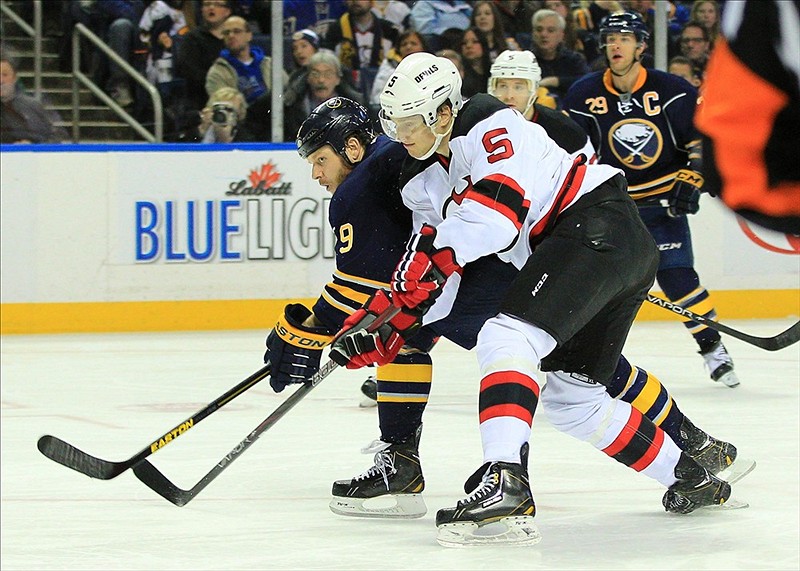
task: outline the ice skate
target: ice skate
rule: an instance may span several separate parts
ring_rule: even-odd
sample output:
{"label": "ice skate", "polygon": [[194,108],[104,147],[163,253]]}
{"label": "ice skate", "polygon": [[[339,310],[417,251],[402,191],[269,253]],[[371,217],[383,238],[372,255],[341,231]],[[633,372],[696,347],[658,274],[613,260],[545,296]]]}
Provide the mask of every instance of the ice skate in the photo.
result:
{"label": "ice skate", "polygon": [[716,477],[684,453],[682,453],[675,469],[675,475],[679,480],[669,488],[663,497],[662,503],[666,511],[674,513],[687,514],[700,508],[711,507],[718,508],[722,507],[735,508],[747,507],[747,504],[736,500],[731,500],[731,488],[730,484]]}
{"label": "ice skate", "polygon": [[721,341],[717,341],[707,352],[701,352],[708,370],[713,381],[722,383],[727,386],[732,388],[738,386],[740,382],[734,371],[733,361]]}
{"label": "ice skate", "polygon": [[420,518],[428,512],[421,494],[425,485],[420,463],[418,449],[421,425],[414,436],[399,444],[391,444],[376,440],[362,452],[369,453],[375,452],[374,465],[362,474],[350,480],[335,481],[332,488],[333,498],[329,506],[335,514],[359,517],[401,518]]}
{"label": "ice skate", "polygon": [[470,488],[473,481],[480,477],[480,482],[467,498],[458,501],[456,507],[440,509],[435,517],[438,530],[437,541],[445,547],[461,547],[479,545],[534,545],[542,539],[534,520],[535,508],[524,458],[522,465],[503,462],[493,462],[483,466],[469,479],[465,488]]}
{"label": "ice skate", "polygon": [[377,406],[377,381],[375,376],[369,376],[363,383],[360,388],[363,397],[359,405],[360,408],[369,408]]}
{"label": "ice skate", "polygon": [[679,433],[686,444],[686,451],[695,461],[712,474],[732,484],[741,479],[752,471],[757,464],[754,460],[740,457],[734,445],[714,438],[695,426],[688,418],[684,417]]}

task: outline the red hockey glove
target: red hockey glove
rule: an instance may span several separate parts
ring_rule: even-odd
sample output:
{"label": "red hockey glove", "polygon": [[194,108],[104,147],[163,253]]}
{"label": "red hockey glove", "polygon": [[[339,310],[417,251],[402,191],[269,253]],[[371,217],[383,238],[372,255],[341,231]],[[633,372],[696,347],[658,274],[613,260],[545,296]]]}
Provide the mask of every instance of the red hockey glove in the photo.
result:
{"label": "red hockey glove", "polygon": [[415,333],[421,324],[421,315],[407,310],[402,310],[393,317],[382,324],[374,331],[367,330],[383,312],[392,307],[392,301],[384,290],[378,290],[362,307],[345,320],[342,328],[332,342],[330,356],[335,362],[350,369],[355,369],[374,364],[381,366],[393,361],[408,338]]}
{"label": "red hockey glove", "polygon": [[668,201],[668,207],[667,214],[671,217],[678,217],[697,213],[699,209],[699,200],[701,189],[704,183],[704,177],[699,173],[689,169],[680,169],[677,174]]}
{"label": "red hockey glove", "polygon": [[454,273],[462,270],[455,260],[455,255],[451,248],[435,249],[436,228],[425,224],[419,233],[413,236],[407,245],[406,250],[392,276],[392,302],[398,307],[419,308],[422,312],[427,311],[440,294],[446,280]]}

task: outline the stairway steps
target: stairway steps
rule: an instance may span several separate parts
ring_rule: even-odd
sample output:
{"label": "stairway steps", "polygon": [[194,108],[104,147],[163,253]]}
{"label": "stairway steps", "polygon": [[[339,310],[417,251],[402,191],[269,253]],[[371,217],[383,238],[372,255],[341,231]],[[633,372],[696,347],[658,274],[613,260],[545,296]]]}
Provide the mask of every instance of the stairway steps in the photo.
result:
{"label": "stairway steps", "polygon": [[[79,142],[144,142],[142,137],[126,123],[122,122],[117,115],[94,96],[91,92],[80,83],[79,88],[80,121]],[[61,72],[59,68],[59,48],[62,38],[46,36],[42,38],[42,100],[46,107],[59,113],[61,120],[56,125],[66,128],[71,137],[72,131],[72,102],[73,74]],[[3,44],[9,47],[18,63],[18,80],[27,92],[33,94],[34,90],[34,40],[20,31],[14,22],[2,16]]]}

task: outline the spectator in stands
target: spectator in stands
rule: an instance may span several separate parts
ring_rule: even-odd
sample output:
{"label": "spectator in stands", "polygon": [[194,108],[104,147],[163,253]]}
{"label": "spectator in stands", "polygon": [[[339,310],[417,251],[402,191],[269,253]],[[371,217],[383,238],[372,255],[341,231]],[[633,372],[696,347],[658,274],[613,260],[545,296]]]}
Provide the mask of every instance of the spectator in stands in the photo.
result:
{"label": "spectator in stands", "polygon": [[[135,45],[138,40],[138,25],[144,10],[144,4],[142,0],[95,0],[92,6],[100,37],[104,39],[110,48],[125,62],[131,63]],[[134,101],[130,76],[119,66],[104,56],[98,61],[102,62],[103,69],[97,72],[103,77],[106,66],[108,71],[105,90],[121,108],[130,106]]]}
{"label": "spectator in stands", "polygon": [[527,0],[495,0],[494,4],[496,5],[500,16],[500,20],[507,35],[514,37],[523,49],[530,49],[531,35],[531,29],[530,25],[533,12]]}
{"label": "spectator in stands", "polygon": [[303,29],[292,34],[292,52],[293,62],[295,66],[295,70],[306,68],[310,59],[320,48],[320,38],[316,32],[311,29]]}
{"label": "spectator in stands", "polygon": [[176,137],[177,142],[204,143],[253,142],[257,140],[248,125],[247,105],[241,93],[236,88],[223,87],[208,99],[207,103],[201,111],[196,113],[194,122]]}
{"label": "spectator in stands", "polygon": [[260,98],[269,96],[271,87],[272,61],[270,57],[265,55],[261,48],[251,45],[253,35],[249,24],[243,17],[231,16],[223,23],[222,30],[225,47],[211,66],[206,76],[206,92],[210,96],[222,87],[235,87],[242,93],[250,107]]}
{"label": "spectator in stands", "polygon": [[[436,37],[434,44],[440,50],[451,50],[460,54],[464,29],[453,28],[449,28]],[[431,37],[423,34],[429,49],[432,50],[434,49],[429,42]]]}
{"label": "spectator in stands", "polygon": [[198,111],[204,107],[208,97],[206,90],[206,76],[211,66],[219,56],[221,51],[224,47],[222,28],[225,21],[232,13],[232,6],[230,0],[202,0],[201,7],[202,23],[183,36],[178,51],[176,68],[178,76],[185,80],[186,105],[189,109]]}
{"label": "spectator in stands", "polygon": [[[269,133],[265,131],[270,123],[272,103],[271,89],[272,85],[272,60],[258,47],[251,44],[253,37],[249,22],[239,16],[231,16],[224,23],[222,29],[225,47],[209,69],[206,78],[206,91],[210,96],[222,87],[232,87],[238,89],[243,95],[248,106],[249,116],[263,120],[260,125],[261,129],[255,130],[255,136],[262,140],[269,140]],[[288,77],[284,71],[283,83],[287,83]]]}
{"label": "spectator in stands", "polygon": [[283,12],[284,20],[288,23],[290,30],[313,29],[320,37],[324,36],[330,24],[346,12],[345,0],[283,0]]}
{"label": "spectator in stands", "polygon": [[322,49],[311,57],[308,65],[307,84],[296,100],[290,103],[284,100],[284,140],[294,142],[299,128],[313,109],[334,96],[347,97],[365,106],[366,102],[362,95],[342,79],[342,69],[340,61],[335,54],[328,50]]}
{"label": "spectator in stands", "polygon": [[533,52],[542,70],[542,78],[540,82],[540,87],[546,87],[551,95],[559,101],[574,82],[585,74],[589,72],[589,68],[582,54],[567,48],[563,45],[566,23],[563,17],[551,10],[541,9],[534,13],[532,20],[533,36]]}
{"label": "spectator in stands", "polygon": [[574,14],[570,7],[570,3],[564,0],[545,0],[544,4],[544,8],[555,12],[564,18],[565,24],[563,45],[568,49],[582,54],[587,63],[595,60],[600,54],[598,38],[589,32],[575,25]]}
{"label": "spectator in stands", "polygon": [[714,0],[695,0],[692,5],[690,16],[690,21],[698,22],[703,25],[708,32],[708,36],[710,45],[710,50],[713,50],[714,43],[720,34],[720,24],[721,16],[719,3]]}
{"label": "spectator in stands", "polygon": [[514,50],[519,50],[520,48],[515,39],[506,34],[497,8],[494,3],[488,0],[480,0],[473,5],[473,11],[470,22],[471,27],[477,28],[486,40],[487,45],[489,49],[489,56],[490,62],[493,62],[499,54],[507,49]]}
{"label": "spectator in stands", "polygon": [[694,73],[702,81],[711,51],[711,47],[708,29],[698,22],[690,21],[684,28],[680,36],[680,46],[681,54],[690,60],[693,67]]}
{"label": "spectator in stands", "polygon": [[182,10],[183,0],[154,0],[145,9],[139,23],[140,40],[148,47],[148,53],[146,65],[146,76],[151,83],[155,85],[170,83],[173,79],[173,38],[188,32],[187,22]]}
{"label": "spectator in stands", "polygon": [[582,0],[579,7],[573,9],[573,17],[576,27],[590,32],[593,36],[599,40],[599,26],[602,20],[607,16],[612,13],[623,11],[623,7],[621,2],[617,0],[594,0],[592,1]]}
{"label": "spectator in stands", "polygon": [[292,50],[293,60],[296,67],[289,76],[284,88],[284,104],[292,105],[298,98],[299,94],[303,92],[307,83],[307,77],[308,71],[307,67],[311,57],[319,50],[320,40],[318,35],[312,29],[304,29],[294,33],[292,37]]}
{"label": "spectator in stands", "polygon": [[374,15],[371,10],[372,0],[346,0],[347,12],[329,26],[327,33],[321,42],[321,47],[334,51],[339,58],[342,69],[351,71],[353,78],[353,83],[362,94],[362,100],[366,100],[370,95],[377,70],[384,58],[396,41],[399,34],[398,29],[389,22]]}
{"label": "spectator in stands", "polygon": [[54,124],[61,120],[55,112],[48,112],[41,103],[17,87],[17,64],[7,52],[1,52],[0,57],[0,143],[54,143],[63,141],[68,138],[67,132]]}
{"label": "spectator in stands", "polygon": [[463,33],[460,53],[463,61],[464,73],[462,84],[462,95],[469,98],[477,93],[486,93],[488,86],[491,65],[488,46],[485,38],[478,29],[473,27],[468,29]]}
{"label": "spectator in stands", "polygon": [[257,139],[246,124],[248,104],[239,90],[229,87],[222,87],[211,96],[200,114],[201,122],[198,128],[199,142],[210,143],[251,142]]}
{"label": "spectator in stands", "polygon": [[408,3],[402,0],[373,0],[373,4],[371,9],[374,15],[390,22],[401,32],[405,31],[409,27],[410,21],[410,7]]}
{"label": "spectator in stands", "polygon": [[670,59],[668,66],[668,72],[674,75],[676,75],[685,79],[696,88],[699,88],[701,84],[700,78],[695,75],[692,63],[687,57],[678,55]]}
{"label": "spectator in stands", "polygon": [[376,115],[380,105],[379,97],[390,77],[401,60],[409,54],[428,51],[425,41],[422,35],[417,31],[410,29],[400,34],[395,47],[391,49],[382,63],[377,72],[369,100],[369,106],[370,112]]}
{"label": "spectator in stands", "polygon": [[424,36],[427,44],[431,49],[437,50],[446,46],[439,45],[439,36],[446,30],[453,28],[465,31],[470,25],[470,18],[472,14],[472,6],[464,0],[427,0],[415,2],[411,9],[410,18],[411,26]]}

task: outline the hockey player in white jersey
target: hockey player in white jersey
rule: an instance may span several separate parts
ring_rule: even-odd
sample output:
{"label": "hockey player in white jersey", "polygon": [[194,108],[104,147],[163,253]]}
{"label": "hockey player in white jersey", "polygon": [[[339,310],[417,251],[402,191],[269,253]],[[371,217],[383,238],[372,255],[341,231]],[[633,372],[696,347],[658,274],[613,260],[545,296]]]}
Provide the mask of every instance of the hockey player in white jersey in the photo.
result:
{"label": "hockey player in white jersey", "polygon": [[[657,249],[626,192],[626,181],[619,170],[603,165],[587,165],[583,155],[574,161],[546,135],[543,129],[489,95],[478,95],[464,103],[460,95],[460,76],[451,61],[428,54],[413,54],[402,61],[381,94],[381,119],[385,132],[402,143],[415,160],[439,160],[448,169],[438,179],[414,176],[403,189],[404,201],[415,213],[417,223],[434,213],[443,219],[436,227],[424,224],[411,241],[392,278],[392,302],[401,306],[438,312],[451,284],[457,285],[462,266],[492,253],[521,270],[507,292],[499,314],[485,323],[478,337],[477,353],[481,371],[479,413],[484,464],[466,481],[467,498],[437,513],[438,541],[444,545],[484,543],[536,543],[540,537],[533,520],[535,509],[527,472],[527,443],[540,394],[537,367],[546,372],[547,385],[541,392],[542,405],[553,426],[591,444],[618,461],[658,481],[668,488],[662,501],[666,511],[686,513],[703,506],[724,504],[730,496],[730,486],[701,467],[648,419],[625,402],[612,399],[603,386],[612,375],[634,317],[653,282],[657,263]],[[349,319],[331,350],[355,367],[392,358],[380,335],[365,332],[364,320]],[[498,535],[475,531],[495,521],[506,524]]]}

